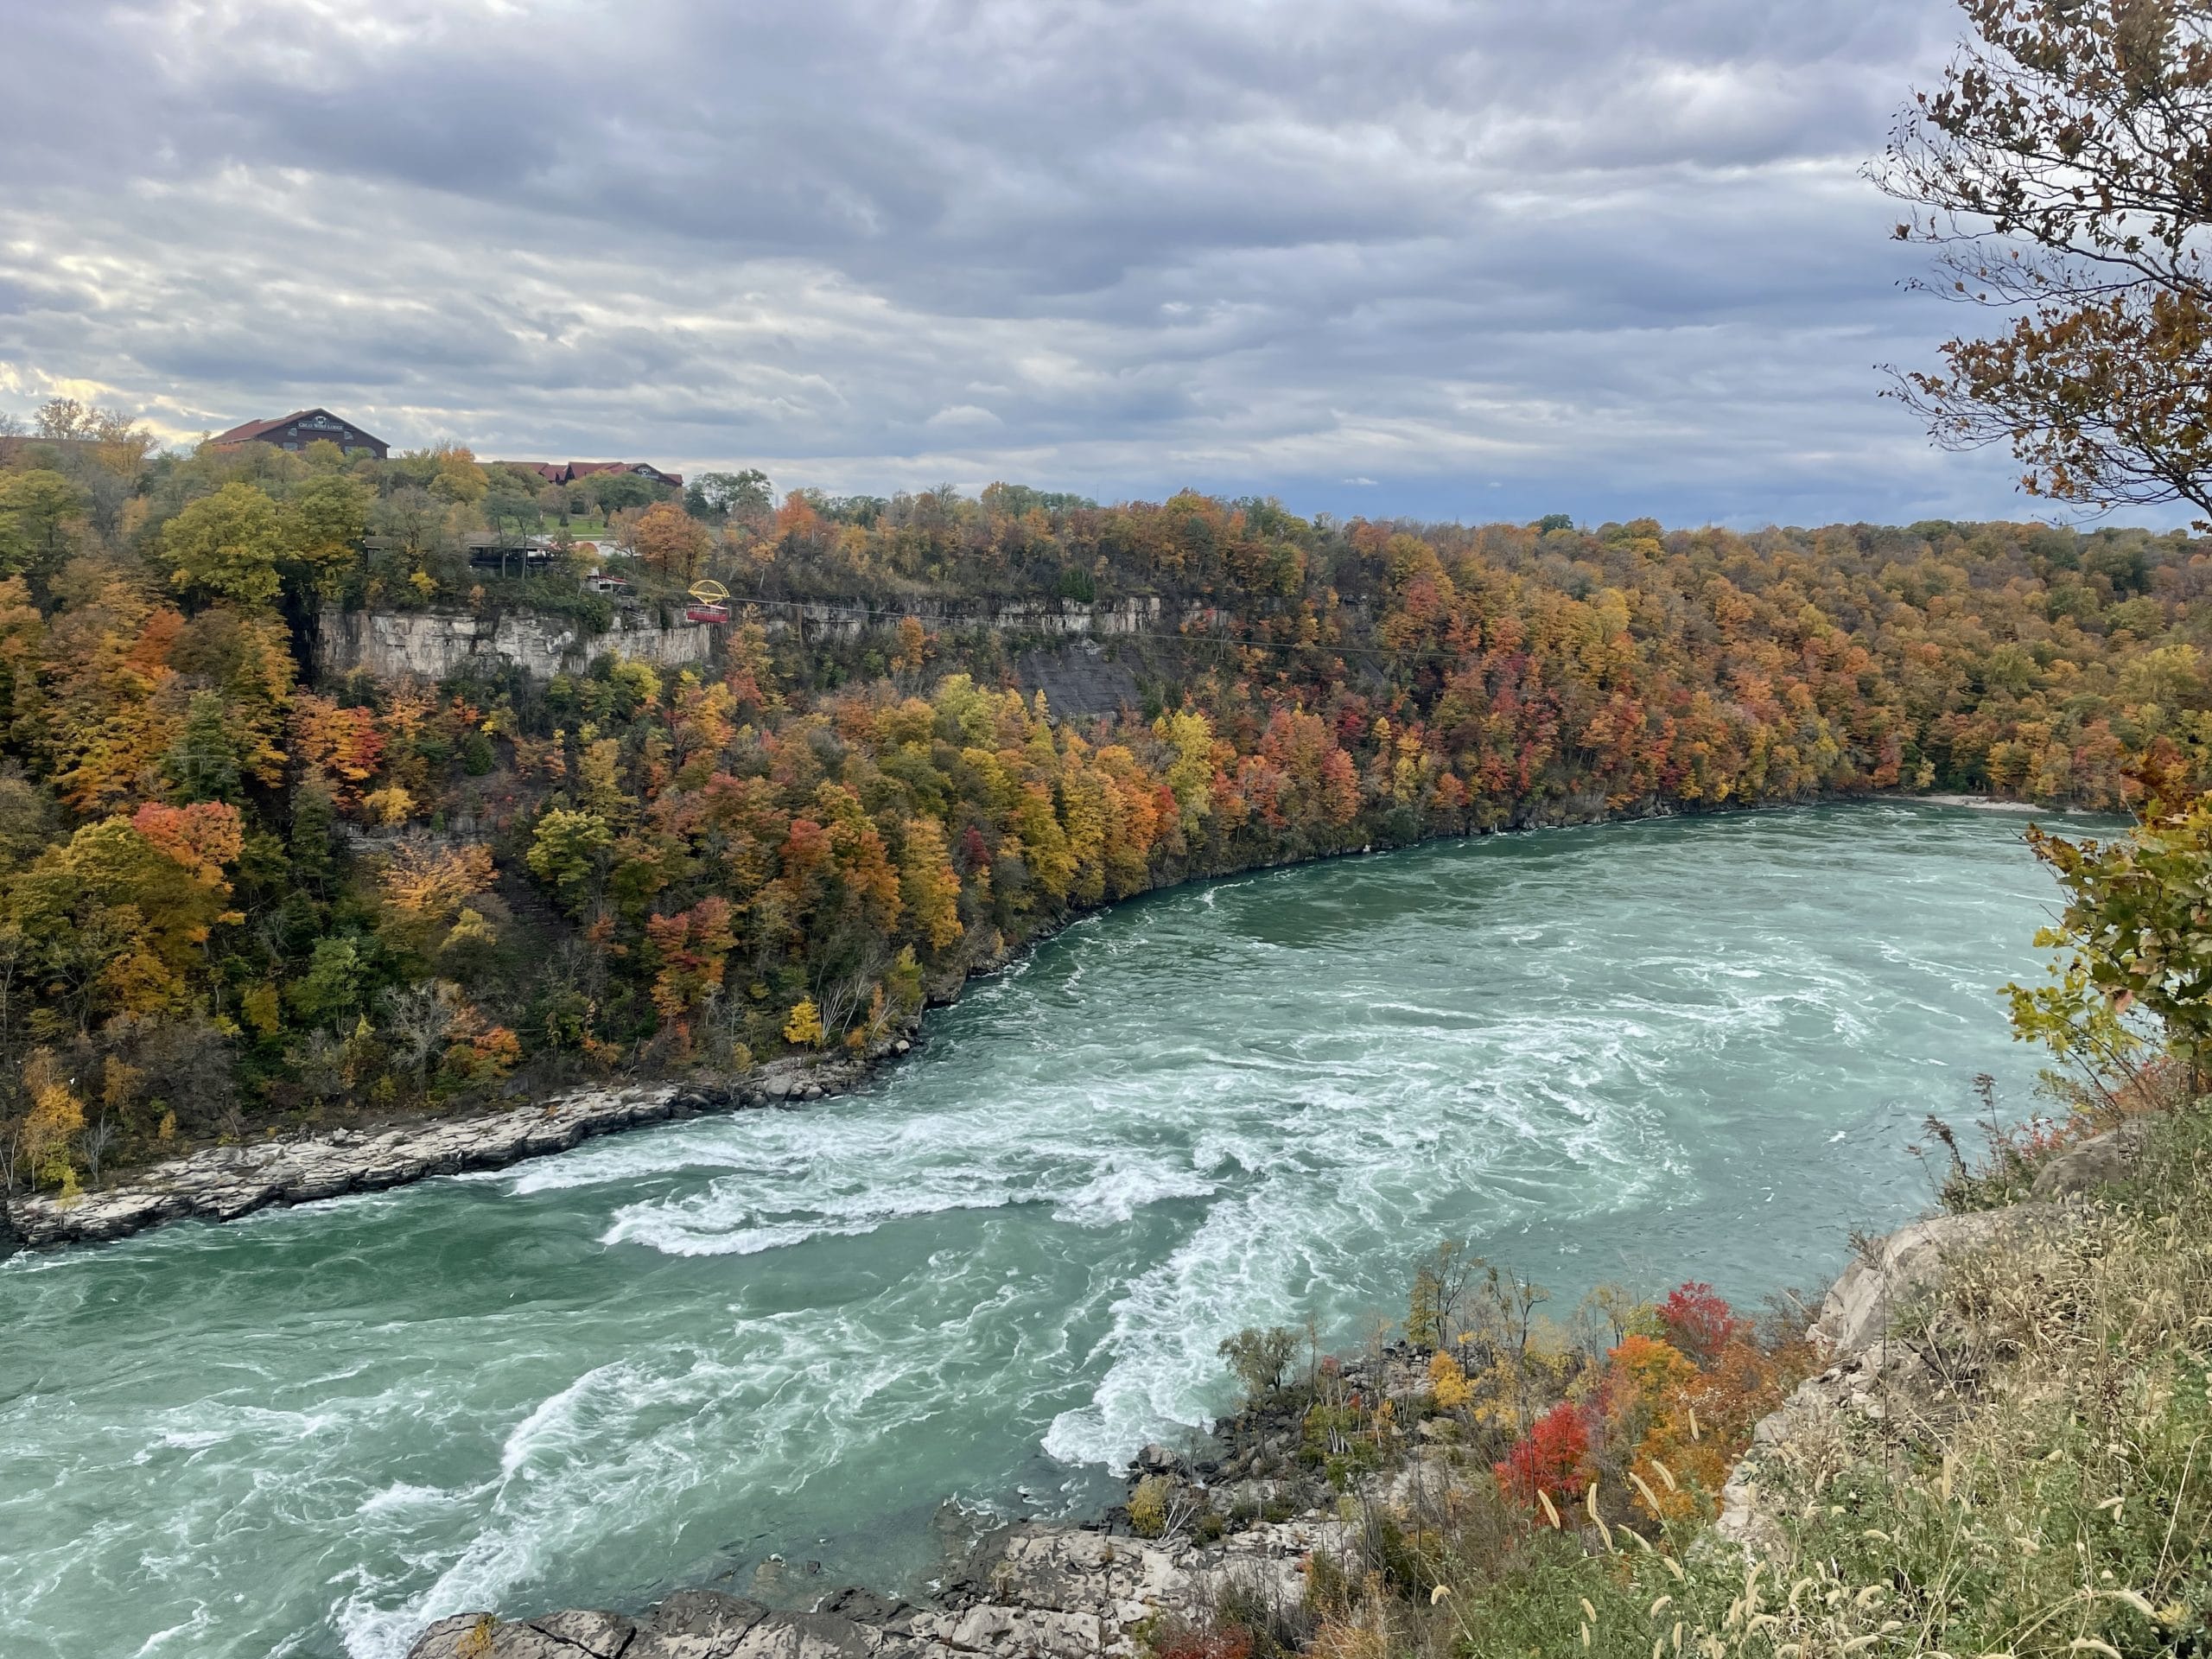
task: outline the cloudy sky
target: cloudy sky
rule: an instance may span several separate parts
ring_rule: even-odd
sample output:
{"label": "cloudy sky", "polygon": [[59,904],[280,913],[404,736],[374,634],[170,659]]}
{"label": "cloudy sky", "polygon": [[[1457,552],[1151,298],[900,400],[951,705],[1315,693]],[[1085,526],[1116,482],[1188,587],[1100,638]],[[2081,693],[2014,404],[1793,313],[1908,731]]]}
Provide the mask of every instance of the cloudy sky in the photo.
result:
{"label": "cloudy sky", "polygon": [[1913,257],[1885,238],[1892,214],[1859,175],[1911,87],[1934,79],[1961,25],[1943,0],[0,0],[9,73],[0,111],[0,412],[63,391],[121,406],[177,439],[310,404],[331,406],[402,447],[457,440],[486,458],[641,458],[685,469],[759,464],[777,481],[847,492],[1014,480],[1112,498],[1198,488],[1279,494],[1296,509],[1478,518],[1656,513],[1676,524],[2028,515],[2001,458],[1931,454],[1911,418],[1877,397],[1881,362],[1922,363],[1961,315],[1899,289]]}

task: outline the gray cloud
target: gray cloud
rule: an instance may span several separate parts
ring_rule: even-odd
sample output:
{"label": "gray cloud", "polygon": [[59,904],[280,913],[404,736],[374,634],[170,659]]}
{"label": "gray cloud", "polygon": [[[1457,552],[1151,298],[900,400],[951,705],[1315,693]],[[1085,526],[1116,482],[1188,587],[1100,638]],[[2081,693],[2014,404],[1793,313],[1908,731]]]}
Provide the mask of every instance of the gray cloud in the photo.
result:
{"label": "gray cloud", "polygon": [[1747,0],[819,0],[806,7],[671,0],[0,0],[17,96],[0,119],[0,408],[65,389],[124,405],[180,436],[308,402],[331,404],[403,445],[454,438],[487,455],[639,454],[673,465],[762,464],[781,482],[874,490],[1006,476],[1104,494],[1276,490],[1299,507],[1501,516],[1554,510],[1739,522],[2023,512],[1998,461],[1929,455],[1908,418],[1876,401],[1878,361],[1923,361],[1955,315],[1904,296],[1885,207],[1857,175],[1911,84],[1932,79],[1957,25],[1945,0],[1866,0],[1847,9]]}

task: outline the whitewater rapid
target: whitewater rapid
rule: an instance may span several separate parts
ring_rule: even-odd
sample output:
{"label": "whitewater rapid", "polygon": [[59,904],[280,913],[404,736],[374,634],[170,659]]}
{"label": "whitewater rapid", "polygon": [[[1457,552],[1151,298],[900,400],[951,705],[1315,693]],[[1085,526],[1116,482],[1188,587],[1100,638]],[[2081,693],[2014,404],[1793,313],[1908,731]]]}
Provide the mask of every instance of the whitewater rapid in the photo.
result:
{"label": "whitewater rapid", "polygon": [[1452,1235],[1551,1286],[1557,1313],[1602,1278],[1652,1291],[1694,1275],[1744,1300],[1825,1281],[1852,1227],[1894,1222],[1927,1197],[1906,1146],[1929,1110],[1969,1118],[1980,1071],[2024,1109],[2035,1060],[2008,1041],[1996,988],[2036,966],[2029,939],[2051,900],[2012,821],[1939,807],[1870,806],[1543,833],[1281,871],[1157,896],[1084,922],[930,1021],[924,1052],[850,1098],[635,1132],[514,1168],[0,1267],[0,1631],[9,1655],[398,1655],[426,1620],[468,1607],[633,1604],[676,1584],[708,1582],[798,1599],[842,1578],[910,1586],[935,1567],[940,1503],[993,1513],[1066,1514],[1110,1496],[1109,1466],[1225,1403],[1217,1344],[1242,1325],[1317,1319],[1337,1337],[1401,1306],[1409,1257]]}

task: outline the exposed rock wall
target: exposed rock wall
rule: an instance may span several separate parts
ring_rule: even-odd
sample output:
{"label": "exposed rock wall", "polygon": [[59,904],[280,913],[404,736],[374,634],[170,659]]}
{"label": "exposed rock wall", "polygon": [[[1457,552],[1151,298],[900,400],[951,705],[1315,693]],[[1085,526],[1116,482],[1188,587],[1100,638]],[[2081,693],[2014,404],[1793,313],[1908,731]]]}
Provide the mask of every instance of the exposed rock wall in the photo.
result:
{"label": "exposed rock wall", "polygon": [[[641,611],[619,611],[613,628],[596,633],[568,619],[514,610],[484,618],[467,612],[345,611],[332,607],[320,616],[318,648],[321,665],[328,673],[365,671],[380,677],[442,679],[475,667],[518,667],[537,678],[580,671],[604,652],[671,669],[701,662],[712,656],[718,630],[711,625],[682,622],[666,626]],[[765,604],[750,613],[772,637],[795,634],[810,641],[845,644],[893,632],[910,615],[931,631],[989,632],[1084,642],[1166,631],[1206,620],[1204,610],[1178,608],[1172,617],[1160,597],[1138,597],[1096,605],[1071,601],[955,601],[925,598],[898,602],[832,601]]]}
{"label": "exposed rock wall", "polygon": [[1017,680],[1025,695],[1045,691],[1048,708],[1055,716],[1086,717],[1116,713],[1141,704],[1141,692],[1128,661],[1112,658],[1096,641],[1086,639],[1021,653],[1015,664]]}
{"label": "exposed rock wall", "polygon": [[493,618],[446,612],[346,612],[331,608],[321,613],[317,653],[324,672],[367,671],[380,677],[441,680],[475,667],[519,667],[537,678],[580,671],[605,652],[671,669],[707,660],[713,652],[715,629],[704,624],[682,623],[668,626],[633,613],[619,613],[614,627],[603,633],[590,632],[571,620],[522,612],[505,612]]}
{"label": "exposed rock wall", "polygon": [[1172,620],[1165,601],[1157,596],[1142,596],[1096,604],[1060,600],[968,601],[924,597],[900,601],[841,601],[779,602],[761,607],[757,618],[772,635],[798,630],[805,639],[850,643],[876,633],[892,632],[909,616],[932,631],[986,631],[1044,637],[1109,639],[1171,629],[1203,613],[1179,607]]}
{"label": "exposed rock wall", "polygon": [[1972,1408],[1938,1377],[1915,1330],[1960,1262],[1978,1253],[2019,1249],[2081,1222],[2083,1203],[2124,1178],[2143,1147],[2148,1125],[2139,1121],[2071,1147],[2046,1164],[2035,1180],[2031,1200],[1990,1211],[1942,1215],[1916,1222],[1878,1241],[1845,1270],[1829,1291],[1809,1334],[1831,1364],[1801,1384],[1783,1404],[1755,1427],[1751,1446],[1727,1481],[1715,1530],[1722,1539],[1758,1549],[1776,1541],[1777,1522],[1761,1488],[1761,1478],[1792,1466],[1800,1472],[1834,1459],[1853,1426],[1890,1422],[1896,1427],[1926,1426],[1956,1418]]}

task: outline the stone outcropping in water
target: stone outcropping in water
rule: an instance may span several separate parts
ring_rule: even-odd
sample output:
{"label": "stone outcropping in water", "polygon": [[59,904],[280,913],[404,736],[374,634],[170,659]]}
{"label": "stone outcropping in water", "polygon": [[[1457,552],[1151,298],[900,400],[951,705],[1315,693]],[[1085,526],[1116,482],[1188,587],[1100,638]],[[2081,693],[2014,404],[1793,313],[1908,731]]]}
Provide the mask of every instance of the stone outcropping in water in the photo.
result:
{"label": "stone outcropping in water", "polygon": [[508,1623],[485,1612],[458,1615],[433,1624],[411,1648],[409,1659],[1124,1659],[1138,1651],[1140,1629],[1154,1620],[1194,1618],[1225,1588],[1270,1605],[1296,1607],[1303,1595],[1306,1562],[1315,1551],[1343,1552],[1349,1540],[1346,1525],[1315,1510],[1300,1519],[1256,1526],[1207,1546],[1184,1541],[1150,1542],[1093,1530],[1020,1522],[990,1536],[944,1592],[926,1605],[894,1601],[861,1589],[842,1589],[809,1611],[772,1611],[759,1602],[701,1590],[679,1592],[634,1618],[606,1611],[572,1611]]}

